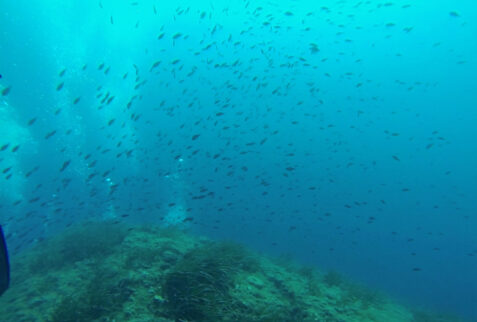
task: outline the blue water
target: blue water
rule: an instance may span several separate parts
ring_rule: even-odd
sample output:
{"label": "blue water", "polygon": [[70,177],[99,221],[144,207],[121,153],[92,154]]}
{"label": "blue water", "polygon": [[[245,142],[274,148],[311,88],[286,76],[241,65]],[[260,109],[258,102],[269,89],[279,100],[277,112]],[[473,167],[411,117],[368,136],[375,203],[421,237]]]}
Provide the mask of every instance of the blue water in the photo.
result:
{"label": "blue water", "polygon": [[110,219],[132,223],[179,224],[210,237],[240,241],[260,251],[277,255],[283,253],[324,270],[332,269],[383,291],[411,305],[477,319],[477,143],[477,8],[474,1],[290,1],[108,1],[0,0],[0,191],[0,223],[4,226],[12,256],[70,225],[88,220]]}

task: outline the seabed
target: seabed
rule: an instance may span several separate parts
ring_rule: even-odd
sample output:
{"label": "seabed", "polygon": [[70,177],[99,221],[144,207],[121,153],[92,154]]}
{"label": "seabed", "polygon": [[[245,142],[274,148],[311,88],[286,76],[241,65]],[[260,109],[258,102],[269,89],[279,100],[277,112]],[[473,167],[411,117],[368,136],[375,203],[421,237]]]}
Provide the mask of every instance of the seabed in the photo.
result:
{"label": "seabed", "polygon": [[304,267],[285,259],[276,259],[257,254],[239,245],[228,242],[219,242],[196,236],[176,228],[144,227],[128,227],[108,222],[83,224],[69,229],[60,235],[39,243],[32,249],[12,258],[12,280],[11,287],[0,300],[0,321],[41,321],[58,322],[81,321],[181,322],[192,321],[276,322],[283,321],[384,321],[388,322],[419,321],[459,321],[455,318],[440,316],[408,308],[375,291],[349,281],[336,272],[323,273],[309,267]]}

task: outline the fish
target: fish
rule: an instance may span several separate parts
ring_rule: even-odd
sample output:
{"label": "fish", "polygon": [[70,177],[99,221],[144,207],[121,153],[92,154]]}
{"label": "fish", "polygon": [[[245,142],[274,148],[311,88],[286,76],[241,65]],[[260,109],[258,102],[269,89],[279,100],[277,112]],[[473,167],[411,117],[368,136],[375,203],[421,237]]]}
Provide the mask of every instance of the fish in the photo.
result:
{"label": "fish", "polygon": [[11,85],[10,87],[6,87],[2,89],[1,94],[2,96],[6,96],[10,93],[11,89]]}
{"label": "fish", "polygon": [[49,139],[57,133],[57,132],[56,130],[52,130],[52,131],[47,133],[44,138],[48,140]]}
{"label": "fish", "polygon": [[156,68],[160,65],[161,61],[157,61],[153,63],[150,69],[150,71],[151,71]]}
{"label": "fish", "polygon": [[60,172],[62,172],[70,165],[71,161],[72,160],[69,160],[65,161],[59,171]]}
{"label": "fish", "polygon": [[31,126],[36,122],[37,118],[36,117],[31,119],[30,119],[27,124],[27,126]]}

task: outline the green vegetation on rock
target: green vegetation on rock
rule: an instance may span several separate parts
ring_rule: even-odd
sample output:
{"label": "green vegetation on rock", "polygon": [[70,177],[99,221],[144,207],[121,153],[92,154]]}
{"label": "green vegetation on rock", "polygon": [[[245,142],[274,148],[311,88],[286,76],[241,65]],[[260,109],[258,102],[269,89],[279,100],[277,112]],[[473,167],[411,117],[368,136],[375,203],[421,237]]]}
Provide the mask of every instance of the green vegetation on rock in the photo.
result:
{"label": "green vegetation on rock", "polygon": [[302,267],[289,261],[271,259],[254,253],[239,245],[227,242],[215,242],[202,238],[196,237],[174,228],[142,227],[126,227],[108,222],[85,224],[69,229],[62,234],[47,241],[40,242],[31,250],[12,258],[12,286],[0,299],[0,316],[3,321],[43,321],[47,322],[118,321],[145,322],[199,321],[271,322],[290,321],[397,321],[458,321],[449,317],[440,317],[421,312],[414,312],[388,299],[378,292],[350,282],[336,272],[321,273],[311,267]]}

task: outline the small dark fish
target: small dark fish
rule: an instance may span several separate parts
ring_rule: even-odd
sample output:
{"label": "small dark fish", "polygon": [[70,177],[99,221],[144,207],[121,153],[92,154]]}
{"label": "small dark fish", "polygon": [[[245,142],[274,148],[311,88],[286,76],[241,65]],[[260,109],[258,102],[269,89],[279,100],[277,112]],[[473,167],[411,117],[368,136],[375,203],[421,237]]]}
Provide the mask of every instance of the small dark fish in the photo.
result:
{"label": "small dark fish", "polygon": [[401,161],[400,160],[397,156],[393,155],[392,158],[397,161]]}
{"label": "small dark fish", "polygon": [[315,54],[319,52],[320,50],[317,44],[313,43],[310,43],[310,52],[313,54]]}
{"label": "small dark fish", "polygon": [[30,119],[27,124],[29,126],[33,125],[36,121],[37,120],[36,116],[35,118]]}
{"label": "small dark fish", "polygon": [[17,152],[20,146],[21,145],[16,145],[18,146],[13,147],[11,151],[13,152]]}
{"label": "small dark fish", "polygon": [[27,202],[31,203],[34,203],[40,200],[40,197],[36,197],[31,199]]}
{"label": "small dark fish", "polygon": [[64,76],[66,72],[66,68],[64,69],[59,73],[59,77],[63,77]]}
{"label": "small dark fish", "polygon": [[65,161],[59,171],[59,172],[63,172],[69,165],[71,161],[72,160],[69,160]]}
{"label": "small dark fish", "polygon": [[45,139],[49,139],[50,138],[54,135],[56,134],[56,130],[54,130],[50,132],[45,135]]}
{"label": "small dark fish", "polygon": [[75,105],[80,101],[80,97],[78,97],[74,99],[73,104]]}
{"label": "small dark fish", "polygon": [[64,82],[62,82],[57,85],[56,90],[59,91],[63,88],[64,84]]}
{"label": "small dark fish", "polygon": [[27,172],[25,175],[26,178],[30,177],[31,175],[39,169],[39,166],[36,166],[36,167]]}
{"label": "small dark fish", "polygon": [[200,134],[197,134],[192,136],[192,140],[197,140],[195,139],[199,138]]}
{"label": "small dark fish", "polygon": [[9,147],[9,143],[8,143],[4,145],[0,148],[0,151],[4,151]]}
{"label": "small dark fish", "polygon": [[8,87],[4,88],[1,92],[2,96],[7,96],[9,93],[11,89],[11,87]]}
{"label": "small dark fish", "polygon": [[150,70],[151,72],[154,68],[158,67],[161,62],[162,61],[157,61],[151,66]]}

